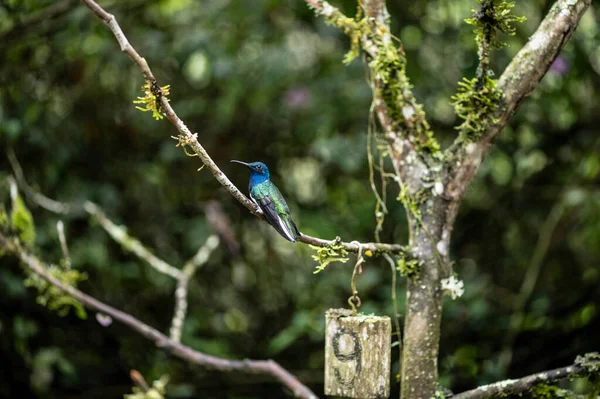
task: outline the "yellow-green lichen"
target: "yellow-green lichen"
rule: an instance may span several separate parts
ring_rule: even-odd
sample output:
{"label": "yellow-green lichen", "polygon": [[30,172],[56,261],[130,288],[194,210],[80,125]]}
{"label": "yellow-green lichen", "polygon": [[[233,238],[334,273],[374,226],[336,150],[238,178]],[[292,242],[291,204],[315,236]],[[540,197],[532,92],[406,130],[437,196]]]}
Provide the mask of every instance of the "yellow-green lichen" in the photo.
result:
{"label": "yellow-green lichen", "polygon": [[170,93],[170,85],[159,87],[154,81],[154,83],[148,81],[142,86],[142,90],[144,93],[144,97],[137,97],[139,98],[132,103],[144,105],[135,108],[143,112],[152,112],[153,117],[157,120],[162,120],[164,111],[160,102],[163,97],[169,101],[167,97]]}
{"label": "yellow-green lichen", "polygon": [[309,245],[312,249],[316,251],[316,254],[311,256],[317,263],[315,270],[313,273],[316,274],[324,270],[329,264],[333,262],[338,262],[345,263],[350,259],[347,257],[348,253],[344,248],[342,244],[336,241],[325,246],[321,247]]}

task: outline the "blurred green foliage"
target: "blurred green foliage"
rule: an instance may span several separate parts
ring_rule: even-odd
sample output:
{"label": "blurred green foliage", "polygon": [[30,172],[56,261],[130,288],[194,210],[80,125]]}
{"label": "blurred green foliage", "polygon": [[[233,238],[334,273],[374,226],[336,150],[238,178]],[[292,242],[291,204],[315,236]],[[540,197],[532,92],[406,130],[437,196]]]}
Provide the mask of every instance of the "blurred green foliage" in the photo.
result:
{"label": "blurred green foliage", "polygon": [[[190,284],[189,314],[181,341],[209,354],[234,358],[274,358],[320,393],[322,386],[324,311],[345,305],[350,292],[351,264],[334,263],[315,276],[309,247],[285,242],[266,224],[256,219],[226,193],[197,159],[187,158],[172,139],[174,127],[136,110],[133,103],[144,83],[137,67],[122,53],[107,27],[77,1],[5,0],[0,7],[0,149],[14,148],[30,184],[46,195],[64,201],[92,200],[158,255],[176,266],[184,264],[213,231],[203,212],[208,200],[218,200],[231,221],[241,248],[240,255],[220,247]],[[577,354],[598,348],[600,288],[600,139],[597,133],[600,85],[599,5],[594,3],[557,61],[502,134],[467,194],[453,233],[452,255],[458,275],[465,283],[465,294],[455,301],[447,301],[443,319],[440,364],[442,383],[456,392],[479,384],[569,364]],[[150,64],[161,85],[171,85],[170,103],[229,177],[244,190],[248,174],[227,164],[230,159],[265,161],[282,191],[302,232],[326,238],[373,240],[375,199],[369,185],[365,143],[371,94],[360,58],[346,66],[342,61],[351,44],[343,34],[315,17],[302,0],[195,1],[185,0],[110,0],[101,4],[115,14],[132,44]],[[36,292],[23,286],[24,274],[15,259],[3,256],[0,271],[0,344],[1,371],[0,398],[30,394],[42,398],[117,398],[130,391],[129,370],[135,368],[151,381],[170,374],[169,397],[248,398],[287,396],[278,385],[249,376],[217,373],[191,366],[171,357],[117,322],[105,328],[91,318],[62,317],[35,303]],[[405,70],[443,148],[455,138],[457,120],[450,99],[463,77],[474,78],[478,60],[473,28],[464,22],[478,4],[470,0],[434,0],[423,2],[389,2],[393,32],[404,42],[407,62]],[[152,270],[114,243],[95,222],[77,216],[63,216],[74,269],[88,274],[80,289],[166,332],[174,303],[175,281]],[[522,310],[524,320],[516,334],[508,369],[500,361],[519,291],[547,217],[558,202],[566,208],[554,231],[533,293]],[[392,314],[390,267],[383,258],[369,258],[357,282],[365,313]],[[552,3],[547,0],[518,1],[514,13],[528,17],[513,36],[500,36],[508,46],[493,53],[491,68],[498,73],[532,33]],[[63,258],[55,228],[58,216],[28,204],[35,220],[37,249],[49,263]],[[407,242],[406,215],[398,202],[391,200],[381,236],[383,242]],[[6,158],[0,156],[0,198],[9,206],[6,178],[12,172]],[[355,1],[334,1],[348,16],[356,13]],[[404,295],[404,280],[397,285],[400,300]],[[390,185],[388,198],[396,198],[399,192]],[[393,375],[399,368],[394,356]]]}

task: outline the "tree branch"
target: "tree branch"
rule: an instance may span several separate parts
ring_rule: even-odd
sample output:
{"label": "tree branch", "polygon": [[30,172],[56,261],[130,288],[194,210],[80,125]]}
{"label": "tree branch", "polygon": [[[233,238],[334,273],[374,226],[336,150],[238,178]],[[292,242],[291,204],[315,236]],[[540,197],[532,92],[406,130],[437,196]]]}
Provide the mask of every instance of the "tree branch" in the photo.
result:
{"label": "tree branch", "polygon": [[408,247],[396,244],[374,243],[375,242],[359,243],[357,241],[349,242],[342,242],[339,237],[334,240],[326,240],[309,236],[302,233],[298,241],[315,246],[323,247],[333,245],[342,245],[346,251],[355,253],[359,252],[359,249],[368,250],[376,254],[389,253],[398,254],[402,253],[409,257],[413,257]]}
{"label": "tree branch", "polygon": [[0,247],[17,256],[31,271],[62,291],[76,299],[88,308],[107,315],[129,327],[144,337],[154,342],[157,346],[190,363],[212,369],[225,372],[239,372],[270,375],[293,392],[297,398],[313,399],[318,397],[309,388],[302,384],[299,380],[273,360],[248,360],[238,361],[225,359],[205,354],[171,340],[163,334],[128,314],[103,303],[71,286],[66,285],[46,272],[46,267],[42,261],[22,248],[15,239],[12,239],[0,232]]}
{"label": "tree branch", "polygon": [[476,142],[463,141],[462,137],[458,137],[448,153],[448,162],[447,166],[450,170],[450,182],[447,188],[446,195],[456,200],[460,198],[474,177],[479,166],[488,152],[493,140],[504,128],[524,98],[535,89],[573,33],[581,18],[591,3],[591,0],[558,0],[551,9],[529,41],[518,53],[507,67],[498,81],[497,88],[503,95],[501,102],[494,114],[488,116],[488,127],[482,137]]}
{"label": "tree branch", "polygon": [[170,338],[175,342],[180,343],[182,330],[187,310],[187,305],[188,285],[190,280],[198,269],[207,262],[211,254],[217,247],[220,241],[217,235],[210,235],[203,246],[198,251],[194,257],[185,264],[181,272],[175,293],[176,303],[170,330]]}
{"label": "tree branch", "polygon": [[575,364],[565,367],[551,370],[530,375],[519,379],[507,380],[483,386],[452,396],[452,399],[485,399],[498,396],[505,396],[518,394],[529,390],[540,384],[549,384],[563,379],[581,377],[594,374],[600,374],[600,356],[596,353],[592,353],[577,358]]}
{"label": "tree branch", "polygon": [[[161,89],[148,64],[129,43],[113,14],[107,12],[93,0],[82,0],[82,2],[107,24],[120,46],[121,50],[125,53],[138,65],[146,79],[159,94],[161,107],[165,115],[178,131],[180,144],[190,146],[203,163],[211,172],[219,183],[237,200],[256,216],[264,220],[262,211],[234,185],[215,163],[197,139],[198,134],[192,132],[177,115],[171,106],[166,96],[162,95]],[[315,0],[307,0],[307,2],[324,15],[337,15],[346,19],[343,25],[354,23],[352,19],[346,17],[338,10],[325,1]],[[404,248],[398,245],[386,244],[367,243],[361,245],[367,245],[375,250],[374,252],[388,252],[392,249],[396,252],[404,252]],[[329,245],[329,241],[303,235],[300,241],[319,246]],[[348,251],[357,252],[358,248],[352,244],[344,243]]]}

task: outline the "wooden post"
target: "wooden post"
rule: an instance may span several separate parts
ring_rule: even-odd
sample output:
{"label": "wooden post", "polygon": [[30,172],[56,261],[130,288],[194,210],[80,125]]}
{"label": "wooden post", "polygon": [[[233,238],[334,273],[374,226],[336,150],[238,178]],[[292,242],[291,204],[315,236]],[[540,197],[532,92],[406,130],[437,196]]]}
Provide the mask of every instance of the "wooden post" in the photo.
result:
{"label": "wooden post", "polygon": [[334,395],[353,398],[370,399],[388,398],[390,394],[391,331],[391,321],[389,317],[371,316],[362,315],[352,316],[351,310],[341,309],[331,309],[326,312],[325,374],[325,395]]}

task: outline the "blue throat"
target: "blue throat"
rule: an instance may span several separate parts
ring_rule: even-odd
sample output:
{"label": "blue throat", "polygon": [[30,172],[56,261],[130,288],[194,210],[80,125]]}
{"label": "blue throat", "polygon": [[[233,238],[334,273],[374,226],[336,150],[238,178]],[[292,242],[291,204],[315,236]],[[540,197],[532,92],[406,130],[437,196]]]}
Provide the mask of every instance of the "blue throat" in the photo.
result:
{"label": "blue throat", "polygon": [[250,188],[251,188],[264,182],[269,181],[269,176],[265,174],[261,174],[251,171],[250,178]]}

